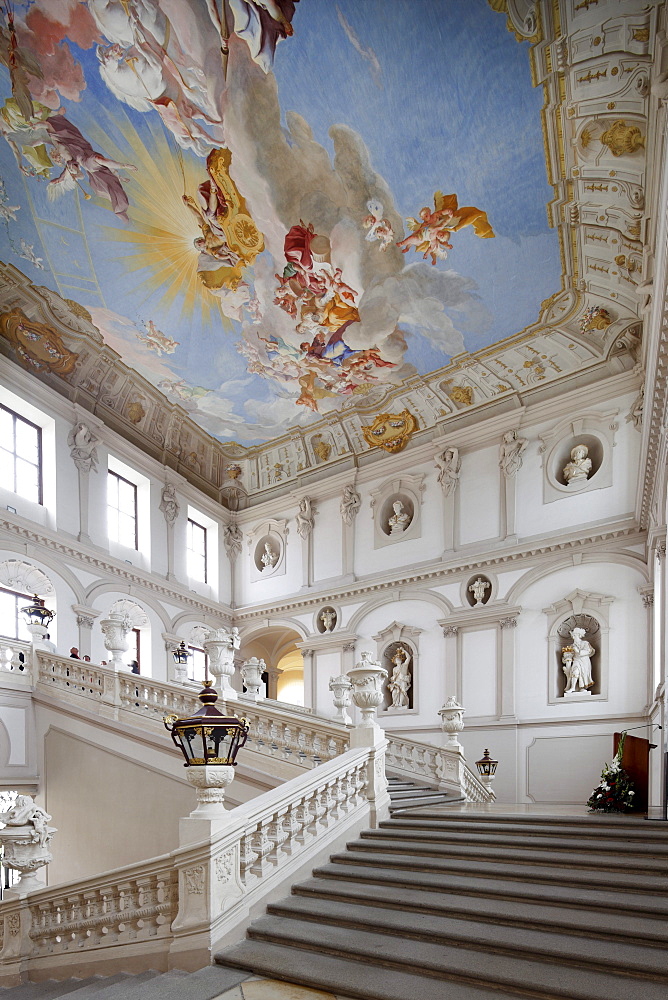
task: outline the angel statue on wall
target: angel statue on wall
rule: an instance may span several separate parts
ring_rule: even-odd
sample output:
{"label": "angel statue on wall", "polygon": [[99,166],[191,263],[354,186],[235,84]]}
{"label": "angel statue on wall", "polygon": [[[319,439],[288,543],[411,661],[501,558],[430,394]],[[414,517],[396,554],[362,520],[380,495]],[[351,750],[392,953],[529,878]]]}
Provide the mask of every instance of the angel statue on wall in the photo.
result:
{"label": "angel statue on wall", "polygon": [[340,505],[340,512],[343,520],[348,526],[352,524],[359,511],[361,504],[361,497],[352,484],[345,485]]}
{"label": "angel statue on wall", "polygon": [[499,466],[507,479],[513,478],[522,466],[522,457],[528,443],[526,439],[518,437],[517,430],[511,430],[504,433],[499,452]]}
{"label": "angel statue on wall", "polygon": [[460,476],[461,462],[458,448],[450,446],[437,456],[435,460],[438,471],[437,480],[442,489],[444,496],[448,497],[453,493],[459,481]]}
{"label": "angel statue on wall", "polygon": [[83,473],[88,473],[96,468],[97,462],[97,446],[100,441],[85,422],[78,422],[70,431],[68,437],[68,444],[71,456],[78,470]]}
{"label": "angel statue on wall", "polygon": [[411,686],[411,679],[409,667],[412,657],[409,651],[402,646],[398,646],[390,661],[394,664],[392,675],[387,685],[392,697],[391,708],[409,708],[408,692]]}

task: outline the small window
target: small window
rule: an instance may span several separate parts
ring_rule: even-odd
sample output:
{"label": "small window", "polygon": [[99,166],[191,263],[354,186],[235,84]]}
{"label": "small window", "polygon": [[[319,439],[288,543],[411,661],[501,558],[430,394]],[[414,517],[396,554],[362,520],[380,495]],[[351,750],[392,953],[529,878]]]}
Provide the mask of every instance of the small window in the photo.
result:
{"label": "small window", "polygon": [[3,588],[0,592],[0,635],[6,638],[31,642],[31,637],[24,619],[20,612],[20,608],[32,603],[32,597],[21,593],[8,590]]}
{"label": "small window", "polygon": [[2,485],[23,498],[42,505],[42,429],[0,403],[0,468],[2,468]]}
{"label": "small window", "polygon": [[108,470],[107,500],[108,534],[110,541],[119,543],[127,548],[138,549],[137,510],[137,486],[114,471]]}
{"label": "small window", "polygon": [[189,517],[187,523],[187,571],[190,578],[203,583],[207,583],[207,529]]}
{"label": "small window", "polygon": [[203,682],[207,674],[208,658],[204,649],[200,647],[189,645],[188,649],[191,654],[188,661],[188,677],[190,680]]}

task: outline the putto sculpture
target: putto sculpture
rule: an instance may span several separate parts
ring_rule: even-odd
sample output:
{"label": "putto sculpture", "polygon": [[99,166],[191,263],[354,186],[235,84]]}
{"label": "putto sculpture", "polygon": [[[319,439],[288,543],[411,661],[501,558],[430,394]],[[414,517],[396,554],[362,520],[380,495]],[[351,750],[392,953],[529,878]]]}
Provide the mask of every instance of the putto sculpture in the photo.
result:
{"label": "putto sculpture", "polygon": [[526,439],[519,437],[516,430],[510,430],[504,434],[499,450],[499,466],[507,479],[513,478],[522,466],[522,457],[528,443]]}
{"label": "putto sculpture", "polygon": [[469,591],[473,596],[475,603],[474,607],[481,607],[485,602],[485,592],[491,587],[490,583],[479,576],[468,588]]}

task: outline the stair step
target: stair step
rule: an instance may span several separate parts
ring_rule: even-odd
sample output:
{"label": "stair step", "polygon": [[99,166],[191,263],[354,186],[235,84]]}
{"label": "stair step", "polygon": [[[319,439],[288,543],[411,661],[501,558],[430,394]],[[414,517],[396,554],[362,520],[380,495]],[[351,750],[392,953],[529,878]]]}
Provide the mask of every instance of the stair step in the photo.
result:
{"label": "stair step", "polygon": [[346,864],[339,862],[321,865],[313,871],[314,878],[341,879],[356,882],[415,888],[419,886],[424,891],[436,891],[474,896],[497,897],[514,900],[527,900],[549,906],[565,906],[591,909],[602,908],[616,914],[620,911],[642,917],[651,915],[654,919],[668,921],[668,900],[649,894],[624,895],[611,889],[580,886],[546,885],[535,885],[510,878],[485,878],[481,876],[472,878],[454,874],[437,874],[431,871],[399,870],[393,865],[372,865],[364,867],[360,864]]}
{"label": "stair step", "polygon": [[14,987],[0,989],[0,996],[9,1000],[48,1000],[69,994],[84,986],[99,981],[98,977],[90,977],[85,979],[73,978],[62,980],[45,980],[38,982],[26,982]]}
{"label": "stair step", "polygon": [[557,934],[586,933],[587,937],[649,945],[664,950],[668,944],[668,923],[648,916],[642,917],[624,912],[612,914],[608,911],[596,912],[563,904],[546,906],[543,900],[532,902],[524,898],[517,900],[500,897],[468,896],[401,886],[399,893],[394,885],[362,883],[358,884],[340,879],[313,878],[292,887],[293,895],[309,898],[319,898],[370,906],[381,906],[403,913],[406,923],[410,924],[414,913],[431,913],[454,918],[470,918],[491,923],[523,928],[547,930]]}
{"label": "stair step", "polygon": [[[383,934],[393,937],[467,948],[478,951],[483,947],[487,953],[506,954],[609,972],[639,976],[668,983],[664,950],[635,944],[597,940],[571,933],[556,935],[548,931],[507,926],[492,926],[473,918],[455,918],[424,913],[412,913],[408,922],[404,911],[388,909],[381,906],[365,905],[296,896],[292,896],[269,905],[267,911],[269,915]],[[579,928],[586,933],[585,921],[581,919]]]}
{"label": "stair step", "polygon": [[433,788],[421,788],[417,787],[402,789],[398,789],[391,787],[388,789],[392,799],[401,800],[407,798],[412,798],[431,797],[444,794]]}
{"label": "stair step", "polygon": [[[406,1000],[411,997],[420,1000],[490,1000],[489,990],[462,983],[449,983],[446,991],[442,980],[422,976],[415,973],[400,971],[323,954],[315,956],[312,951],[303,951],[296,948],[245,940],[215,956],[216,962],[224,966],[239,967],[253,973],[354,998],[366,1000]],[[519,994],[495,989],[494,1000],[516,1000]]]}
{"label": "stair step", "polygon": [[[486,855],[492,854],[494,861],[504,861],[520,863],[529,866],[546,865],[585,871],[592,870],[630,873],[635,872],[642,875],[668,874],[668,859],[620,857],[616,854],[596,854],[591,856],[569,853],[555,850],[553,844],[551,850],[523,850],[521,845],[515,848],[499,846],[494,842],[487,845]],[[480,845],[444,844],[415,839],[411,837],[399,839],[376,837],[364,837],[346,845],[349,851],[373,851],[388,855],[410,853],[416,856],[442,858],[480,859],[481,849]]]}
{"label": "stair step", "polygon": [[[528,850],[548,849],[555,852],[555,837],[547,835],[508,834],[504,833],[492,834],[487,832],[450,830],[446,827],[437,829],[423,829],[421,824],[414,820],[402,822],[402,816],[381,822],[378,829],[361,831],[360,837],[364,839],[407,839],[428,843],[477,845],[486,851],[491,845],[518,847]],[[604,837],[585,843],[586,854],[610,852],[626,856],[644,856],[668,861],[668,843],[649,843],[610,837]],[[559,853],[583,853],[582,838],[560,838],[558,845]]]}
{"label": "stair step", "polygon": [[[161,976],[159,970],[148,970],[141,973],[129,975],[118,981],[116,976],[105,977],[102,981],[96,977],[96,981],[88,984],[86,988],[93,987],[93,991],[89,995],[96,1000],[119,1000],[130,997],[134,1000],[140,996],[140,991],[143,985]],[[74,995],[80,1000],[78,989]],[[88,1000],[83,993],[84,1000]]]}
{"label": "stair step", "polygon": [[[524,884],[541,883],[545,885],[557,885],[611,889],[631,894],[640,893],[657,895],[668,900],[668,876],[651,876],[594,870],[581,871],[574,869],[568,871],[546,866],[534,865],[528,866],[478,858],[466,860],[418,856],[407,850],[403,853],[396,852],[392,854],[391,862],[393,868],[418,872],[432,872],[437,875],[465,875],[472,878],[480,877],[510,879]],[[331,864],[358,865],[368,868],[376,865],[387,866],[381,855],[363,847],[341,854],[335,854],[330,857]]]}
{"label": "stair step", "polygon": [[488,952],[485,940],[478,951],[404,938],[399,949],[396,938],[366,930],[351,936],[347,928],[333,925],[316,925],[308,921],[267,916],[253,922],[248,929],[249,938],[260,942],[293,946],[339,957],[344,956],[409,972],[419,969],[424,975],[481,986],[485,985],[515,990],[535,989],[539,985],[546,995],[570,997],[574,1000],[589,1000],[593,997],[603,1000],[628,1000],[631,985],[642,986],[643,1000],[666,1000],[666,985],[644,978],[573,967],[569,965]]}
{"label": "stair step", "polygon": [[169,1000],[213,1000],[248,977],[247,973],[219,968],[215,966],[208,966],[193,973],[175,970],[159,975],[135,989],[126,987],[124,993],[119,985],[118,990],[104,1000]]}
{"label": "stair step", "polygon": [[120,983],[129,985],[134,978],[130,973],[121,972],[110,976],[103,976],[95,977],[93,981],[86,981],[87,985],[82,985],[69,994],[70,1000],[88,1000],[92,998],[99,1000],[101,991]]}
{"label": "stair step", "polygon": [[668,844],[668,824],[653,824],[640,818],[592,815],[561,817],[507,815],[479,813],[446,812],[434,810],[432,814],[424,812],[414,818],[403,816],[398,820],[391,819],[382,822],[394,826],[417,826],[422,830],[433,829],[469,831],[488,834],[496,832],[504,833],[511,832],[529,836],[536,834],[541,836],[587,838],[595,839],[612,835],[621,839],[639,840],[648,843]]}

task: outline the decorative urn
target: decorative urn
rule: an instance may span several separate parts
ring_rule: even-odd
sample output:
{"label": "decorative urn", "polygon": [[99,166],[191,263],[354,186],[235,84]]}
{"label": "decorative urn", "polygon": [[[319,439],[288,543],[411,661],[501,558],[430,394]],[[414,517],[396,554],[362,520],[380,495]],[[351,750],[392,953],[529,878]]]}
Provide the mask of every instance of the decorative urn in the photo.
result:
{"label": "decorative urn", "polygon": [[262,679],[262,675],[267,669],[264,659],[252,657],[241,665],[240,671],[246,690],[246,696],[256,702],[265,698],[264,689],[264,683]]}
{"label": "decorative urn", "polygon": [[445,704],[439,711],[441,718],[441,725],[444,733],[447,739],[443,746],[449,750],[463,754],[463,748],[459,742],[457,734],[464,729],[464,723],[463,719],[465,710],[457,701],[455,697],[451,696],[447,700]]}
{"label": "decorative urn", "polygon": [[355,704],[360,710],[362,715],[361,728],[375,728],[378,724],[375,718],[378,707],[382,704],[384,697],[383,685],[388,677],[388,671],[377,661],[373,660],[369,652],[362,652],[360,661],[355,667],[348,671],[347,675],[353,687],[352,697]]}
{"label": "decorative urn", "polygon": [[353,685],[347,675],[342,674],[335,677],[331,677],[329,683],[329,689],[333,695],[333,701],[334,705],[337,710],[334,719],[348,726],[352,725],[352,720],[347,710],[351,703],[351,693],[353,689]]}

